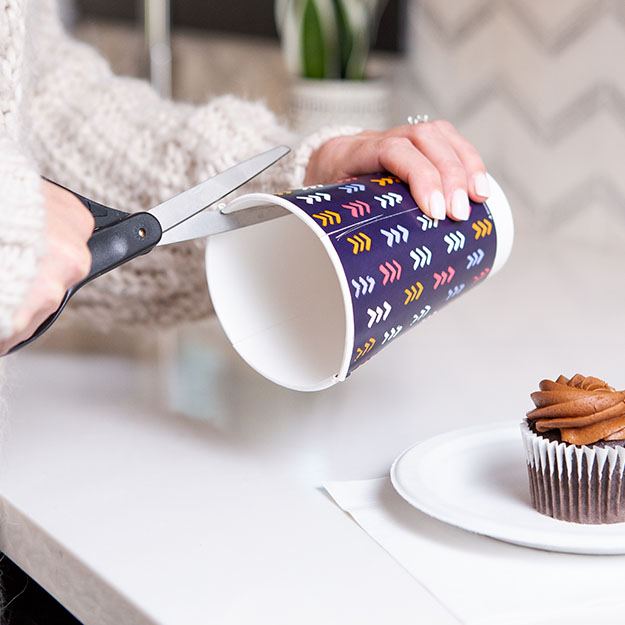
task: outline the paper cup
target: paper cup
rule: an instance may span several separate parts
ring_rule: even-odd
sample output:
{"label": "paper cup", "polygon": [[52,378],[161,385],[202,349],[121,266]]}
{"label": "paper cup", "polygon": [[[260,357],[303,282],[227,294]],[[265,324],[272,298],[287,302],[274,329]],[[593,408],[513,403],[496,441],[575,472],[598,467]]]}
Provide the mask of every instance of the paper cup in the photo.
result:
{"label": "paper cup", "polygon": [[440,309],[497,272],[509,258],[513,239],[513,223],[509,204],[497,183],[490,177],[491,196],[486,204],[472,204],[471,218],[467,222],[434,221],[426,217],[415,204],[407,185],[387,173],[351,178],[332,185],[310,187],[281,194],[250,194],[233,201],[225,210],[231,212],[259,205],[281,205],[292,215],[211,237],[206,252],[208,284],[215,310],[232,345],[254,370],[280,385],[300,391],[321,390],[343,380],[375,354]]}

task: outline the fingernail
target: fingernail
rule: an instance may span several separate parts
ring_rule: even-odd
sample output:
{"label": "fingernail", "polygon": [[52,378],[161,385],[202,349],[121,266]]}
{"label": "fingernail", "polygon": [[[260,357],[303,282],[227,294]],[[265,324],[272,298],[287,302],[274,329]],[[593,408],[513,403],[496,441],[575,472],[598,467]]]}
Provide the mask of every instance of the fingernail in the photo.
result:
{"label": "fingernail", "polygon": [[446,211],[445,200],[443,194],[438,190],[436,190],[431,194],[428,206],[432,218],[439,220],[444,220],[446,216]]}
{"label": "fingernail", "polygon": [[460,188],[454,191],[452,198],[451,211],[453,217],[458,220],[466,220],[469,218],[470,208],[468,196],[466,192]]}
{"label": "fingernail", "polygon": [[479,196],[483,197],[488,198],[490,194],[490,187],[488,179],[485,173],[481,172],[474,176],[474,187],[475,191]]}

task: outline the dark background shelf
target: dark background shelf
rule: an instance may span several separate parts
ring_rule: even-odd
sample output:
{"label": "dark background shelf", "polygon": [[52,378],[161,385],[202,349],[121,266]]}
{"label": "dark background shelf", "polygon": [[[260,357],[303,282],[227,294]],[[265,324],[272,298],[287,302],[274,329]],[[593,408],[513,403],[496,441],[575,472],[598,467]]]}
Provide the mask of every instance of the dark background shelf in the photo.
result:
{"label": "dark background shelf", "polygon": [[[277,38],[273,15],[274,0],[230,0],[226,2],[212,2],[205,0],[172,0],[172,23],[174,27],[201,29],[209,31],[241,34]],[[83,17],[129,20],[137,20],[141,11],[141,3],[124,0],[77,0],[77,5]],[[405,0],[389,0],[383,15],[375,48],[388,51],[400,51],[402,47],[402,29]]]}

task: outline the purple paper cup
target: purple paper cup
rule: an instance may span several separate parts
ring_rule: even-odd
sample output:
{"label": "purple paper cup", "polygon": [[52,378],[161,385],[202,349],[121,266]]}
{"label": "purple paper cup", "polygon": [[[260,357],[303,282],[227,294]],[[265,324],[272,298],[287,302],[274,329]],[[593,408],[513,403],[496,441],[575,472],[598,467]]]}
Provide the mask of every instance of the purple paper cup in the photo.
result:
{"label": "purple paper cup", "polygon": [[490,177],[491,196],[485,204],[472,203],[470,220],[463,222],[431,220],[421,212],[404,183],[387,173],[351,178],[331,185],[307,187],[280,194],[250,194],[234,200],[224,211],[232,212],[260,205],[280,205],[292,214],[250,227],[219,234],[209,239],[206,254],[207,278],[215,311],[232,345],[251,367],[277,384],[300,391],[320,390],[342,381],[379,351],[450,303],[495,274],[506,262],[513,243],[513,222],[510,207],[499,185]]}

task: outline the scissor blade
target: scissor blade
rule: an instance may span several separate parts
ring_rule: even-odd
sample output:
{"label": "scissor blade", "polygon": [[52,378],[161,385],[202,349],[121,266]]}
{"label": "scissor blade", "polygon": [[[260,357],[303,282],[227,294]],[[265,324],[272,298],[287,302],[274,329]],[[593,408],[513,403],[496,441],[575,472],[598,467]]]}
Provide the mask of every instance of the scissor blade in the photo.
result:
{"label": "scissor blade", "polygon": [[246,160],[178,195],[160,204],[148,211],[159,220],[164,234],[221,199],[247,182],[272,165],[288,153],[290,149],[285,146],[279,146]]}
{"label": "scissor blade", "polygon": [[205,237],[271,220],[289,214],[287,210],[279,206],[271,205],[260,205],[225,214],[217,210],[208,210],[200,214],[172,229],[163,235],[158,245],[165,245]]}

